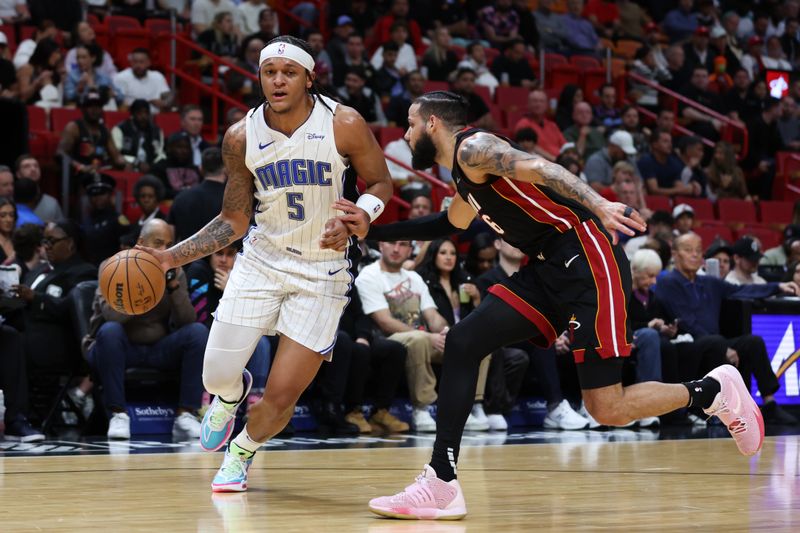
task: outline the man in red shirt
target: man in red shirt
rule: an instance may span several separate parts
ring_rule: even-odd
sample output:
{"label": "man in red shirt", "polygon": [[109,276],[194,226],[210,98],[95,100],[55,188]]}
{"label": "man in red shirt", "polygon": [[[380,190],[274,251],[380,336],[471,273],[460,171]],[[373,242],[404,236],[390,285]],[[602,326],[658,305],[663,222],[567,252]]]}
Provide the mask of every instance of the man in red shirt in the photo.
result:
{"label": "man in red shirt", "polygon": [[546,118],[547,109],[548,105],[547,96],[544,91],[538,90],[530,91],[528,98],[528,112],[526,116],[519,120],[514,129],[514,133],[524,128],[530,128],[534,130],[538,137],[538,146],[540,155],[551,161],[555,160],[566,141],[562,133],[556,124],[552,121]]}

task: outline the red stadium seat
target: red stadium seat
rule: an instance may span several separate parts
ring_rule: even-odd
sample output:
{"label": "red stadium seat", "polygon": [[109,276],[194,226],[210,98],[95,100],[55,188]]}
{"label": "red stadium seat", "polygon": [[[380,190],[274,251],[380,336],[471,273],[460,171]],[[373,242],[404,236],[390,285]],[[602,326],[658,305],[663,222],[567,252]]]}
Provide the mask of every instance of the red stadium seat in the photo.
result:
{"label": "red stadium seat", "polygon": [[484,101],[487,105],[491,105],[492,101],[491,93],[488,87],[486,86],[475,84],[474,87],[474,92],[480,96]]}
{"label": "red stadium seat", "polygon": [[761,218],[760,219],[763,224],[770,224],[778,227],[782,227],[791,223],[793,212],[793,203],[782,201],[761,201],[759,205]]}
{"label": "red stadium seat", "polygon": [[549,75],[546,75],[545,82],[546,87],[553,88],[558,88],[559,92],[567,84],[580,85],[581,77],[580,72],[578,68],[572,65],[564,63],[566,64],[558,64],[549,66],[548,69]]}
{"label": "red stadium seat", "polygon": [[575,55],[570,58],[570,63],[575,66],[582,70],[585,70],[595,68],[601,68],[602,66],[600,62],[597,58],[589,56],[585,56]]}
{"label": "red stadium seat", "polygon": [[670,198],[665,196],[651,195],[645,195],[645,203],[651,211],[665,211],[671,214],[672,208]]}
{"label": "red stadium seat", "polygon": [[514,131],[518,122],[526,115],[527,109],[517,109],[519,110],[510,111],[506,110],[506,124],[508,129]]}
{"label": "red stadium seat", "polygon": [[429,80],[425,82],[423,89],[425,93],[436,91],[446,91],[450,89],[449,83],[445,82]]}
{"label": "red stadium seat", "polygon": [[498,49],[489,47],[485,49],[485,53],[487,65],[490,66],[493,62],[501,53]]}
{"label": "red stadium seat", "polygon": [[177,132],[180,131],[181,127],[180,120],[181,122],[180,114],[176,112],[168,112],[166,113],[159,113],[154,116],[155,123],[162,129],[165,137]]}
{"label": "red stadium seat", "polygon": [[704,249],[708,247],[715,239],[720,238],[730,243],[734,242],[734,236],[732,231],[728,226],[720,225],[715,225],[704,225],[693,229],[693,231],[701,237]]}
{"label": "red stadium seat", "polygon": [[105,22],[109,30],[109,32],[113,37],[116,31],[123,28],[136,29],[141,29],[142,27],[138,19],[133,17],[117,15],[111,15],[106,18]]}
{"label": "red stadium seat", "polygon": [[749,225],[735,232],[737,239],[746,236],[756,237],[761,243],[762,251],[780,245],[783,239],[783,235],[780,231],[772,229],[768,227],[760,226],[753,226]]}
{"label": "red stadium seat", "polygon": [[389,143],[400,138],[402,138],[405,132],[404,132],[403,128],[397,127],[381,127],[378,133],[377,137],[380,145],[383,149]]}
{"label": "red stadium seat", "polygon": [[595,105],[600,103],[599,91],[600,87],[606,83],[606,69],[602,67],[597,68],[591,68],[582,71],[582,86],[584,97],[590,104]]}
{"label": "red stadium seat", "polygon": [[569,63],[568,59],[564,56],[560,54],[554,53],[545,53],[545,67],[549,69],[553,66],[559,64],[567,64]]}
{"label": "red stadium seat", "polygon": [[746,200],[724,198],[717,201],[717,205],[719,213],[719,220],[729,224],[737,225],[744,224],[752,224],[757,223],[756,207],[754,202]]}
{"label": "red stadium seat", "polygon": [[133,172],[114,170],[104,170],[104,172],[115,179],[116,183],[116,190],[121,192],[124,198],[133,197],[133,188],[136,182],[143,174],[137,172]]}
{"label": "red stadium seat", "polygon": [[0,30],[5,34],[7,41],[7,45],[9,49],[12,53],[16,50],[17,43],[16,42],[16,34],[15,29],[13,25],[7,24],[9,25],[0,25]]}
{"label": "red stadium seat", "polygon": [[109,130],[118,124],[125,120],[131,115],[126,111],[104,111],[104,119],[105,125]]}
{"label": "red stadium seat", "polygon": [[28,121],[29,125],[29,130],[34,131],[49,131],[46,111],[42,108],[34,105],[28,105],[27,108]]}
{"label": "red stadium seat", "polygon": [[54,108],[50,110],[51,127],[52,131],[59,133],[62,132],[68,123],[81,118],[82,114],[81,110],[76,108]]}
{"label": "red stadium seat", "polygon": [[502,86],[498,86],[495,91],[495,103],[503,108],[507,113],[519,110],[527,110],[528,95],[530,91],[526,88],[522,87]]}
{"label": "red stadium seat", "polygon": [[673,207],[683,203],[690,205],[694,210],[696,220],[715,220],[713,204],[707,199],[702,198],[684,197],[679,196],[674,198],[673,203]]}
{"label": "red stadium seat", "polygon": [[495,124],[495,129],[499,128],[503,128],[505,123],[505,114],[500,106],[496,105],[490,105],[489,107],[491,116],[494,120]]}

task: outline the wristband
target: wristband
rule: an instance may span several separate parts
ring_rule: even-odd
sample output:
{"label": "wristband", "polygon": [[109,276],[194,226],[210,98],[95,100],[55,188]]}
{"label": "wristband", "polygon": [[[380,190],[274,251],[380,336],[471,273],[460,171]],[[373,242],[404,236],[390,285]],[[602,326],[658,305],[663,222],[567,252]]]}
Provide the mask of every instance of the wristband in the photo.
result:
{"label": "wristband", "polygon": [[365,193],[360,196],[356,203],[356,206],[366,211],[372,223],[383,211],[385,206],[382,200],[371,194]]}

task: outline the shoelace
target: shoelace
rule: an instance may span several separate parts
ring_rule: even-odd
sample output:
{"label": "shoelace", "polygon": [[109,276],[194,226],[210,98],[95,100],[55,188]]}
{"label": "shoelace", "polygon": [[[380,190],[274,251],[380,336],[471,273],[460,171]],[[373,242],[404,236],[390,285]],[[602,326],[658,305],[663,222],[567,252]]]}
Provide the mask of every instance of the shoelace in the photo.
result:
{"label": "shoelace", "polygon": [[246,471],[246,461],[232,455],[228,455],[225,459],[220,471],[225,477],[230,479],[243,476]]}
{"label": "shoelace", "polygon": [[209,426],[216,431],[220,430],[228,421],[233,413],[233,405],[230,410],[223,402],[216,400],[216,404],[211,407],[212,411],[209,417]]}
{"label": "shoelace", "polygon": [[[737,435],[746,432],[748,428],[746,420],[741,417],[738,417],[728,425],[728,429],[732,434]],[[717,416],[720,414],[731,413],[731,412],[726,399],[722,399],[719,407],[709,414],[709,419],[713,416]]]}
{"label": "shoelace", "polygon": [[430,501],[434,500],[433,494],[428,486],[430,481],[424,477],[424,474],[421,474],[416,477],[414,484],[410,485],[402,492],[397,494],[394,498],[406,502],[406,501],[416,505],[426,501]]}

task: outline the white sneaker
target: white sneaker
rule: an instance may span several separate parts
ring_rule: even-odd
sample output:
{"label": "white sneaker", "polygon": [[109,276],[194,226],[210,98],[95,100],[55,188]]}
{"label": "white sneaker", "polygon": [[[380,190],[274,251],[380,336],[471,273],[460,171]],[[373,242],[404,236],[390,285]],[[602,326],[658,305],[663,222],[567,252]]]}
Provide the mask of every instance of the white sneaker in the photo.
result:
{"label": "white sneaker", "polygon": [[646,417],[639,420],[639,427],[644,428],[655,427],[660,426],[660,421],[659,417]]}
{"label": "white sneaker", "polygon": [[184,412],[175,418],[173,426],[173,433],[180,433],[190,439],[195,439],[199,438],[201,431],[201,425],[199,420],[189,412]]}
{"label": "white sneaker", "polygon": [[412,428],[418,432],[436,432],[436,422],[431,416],[427,408],[414,408],[412,415]]}
{"label": "white sneaker", "polygon": [[487,420],[489,425],[489,431],[507,431],[508,425],[506,420],[503,415],[499,414],[492,414],[487,416]]}
{"label": "white sneaker", "polygon": [[546,415],[543,424],[545,428],[553,429],[576,430],[584,429],[588,428],[590,424],[588,420],[574,411],[567,400],[562,400],[562,402]]}
{"label": "white sneaker", "polygon": [[112,417],[109,421],[109,425],[107,433],[107,437],[110,439],[130,439],[130,418],[126,413],[122,412],[113,413]]}
{"label": "white sneaker", "polygon": [[481,403],[474,404],[471,412],[466,422],[464,430],[469,431],[488,431],[490,426],[489,425],[488,420]]}
{"label": "white sneaker", "polygon": [[600,423],[595,420],[585,407],[585,404],[582,400],[580,409],[577,412],[578,414],[589,421],[589,429],[596,429],[602,427]]}

